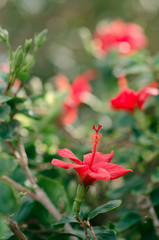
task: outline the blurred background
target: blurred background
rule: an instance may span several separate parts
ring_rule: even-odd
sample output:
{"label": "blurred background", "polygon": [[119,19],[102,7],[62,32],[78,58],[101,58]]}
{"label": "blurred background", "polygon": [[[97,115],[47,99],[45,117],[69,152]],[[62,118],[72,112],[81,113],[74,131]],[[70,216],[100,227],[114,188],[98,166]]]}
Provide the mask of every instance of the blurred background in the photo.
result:
{"label": "blurred background", "polygon": [[[65,73],[68,77],[73,78],[81,72],[92,66],[91,59],[84,49],[81,39],[81,29],[88,28],[92,35],[98,22],[102,20],[112,20],[116,18],[121,18],[126,21],[134,22],[142,26],[149,40],[149,44],[148,48],[153,55],[158,51],[159,33],[159,0],[125,0],[121,1],[115,0],[95,0],[89,1],[81,0],[82,1],[69,0],[0,0],[0,25],[9,31],[10,35],[10,41],[14,50],[18,45],[23,43],[26,38],[31,38],[34,34],[39,32],[45,28],[49,30],[48,42],[41,49],[38,54],[38,63],[33,70],[33,75],[37,75],[44,81],[59,72]],[[4,62],[7,59],[5,46],[1,43],[0,46],[0,62]]]}
{"label": "blurred background", "polygon": [[[88,205],[92,208],[110,199],[121,198],[125,195],[121,211],[118,213],[119,218],[130,211],[134,222],[134,212],[138,214],[136,197],[143,193],[148,185],[148,191],[154,184],[159,182],[158,158],[159,154],[158,140],[159,130],[159,113],[158,109],[159,97],[151,97],[146,107],[145,115],[141,111],[137,117],[138,123],[131,114],[113,111],[109,108],[109,99],[118,93],[117,79],[114,73],[114,69],[124,68],[131,87],[138,90],[155,80],[155,76],[146,60],[148,50],[153,56],[158,52],[159,34],[159,0],[93,0],[89,1],[81,0],[0,0],[0,26],[9,31],[10,41],[14,51],[19,44],[23,46],[25,39],[33,38],[34,34],[40,32],[44,29],[48,29],[48,39],[38,52],[36,63],[31,73],[31,78],[25,85],[25,92],[22,88],[22,96],[28,95],[26,102],[17,104],[16,114],[15,118],[19,120],[22,126],[21,134],[25,142],[25,147],[29,160],[29,166],[38,175],[42,175],[46,188],[46,192],[53,198],[58,195],[50,187],[50,193],[47,192],[47,181],[58,180],[67,191],[70,203],[67,209],[71,209],[77,186],[77,179],[74,172],[50,166],[51,160],[56,157],[58,148],[69,147],[80,160],[87,152],[91,151],[91,141],[92,125],[97,124],[103,125],[101,132],[103,136],[99,150],[104,153],[108,153],[112,150],[116,151],[112,162],[134,170],[134,174],[129,174],[119,180],[108,182],[101,182],[92,187],[87,198]],[[112,53],[103,61],[98,60],[84,47],[83,40],[88,40],[92,38],[97,24],[101,21],[111,21],[120,17],[125,21],[139,24],[144,30],[145,34],[149,40],[148,48],[131,57],[120,58]],[[75,123],[66,127],[59,125],[58,116],[62,110],[62,103],[66,96],[58,93],[61,91],[55,91],[53,82],[56,74],[61,73],[67,76],[71,83],[77,75],[91,68],[96,68],[99,72],[98,81],[91,82],[92,92],[87,102],[79,110]],[[141,219],[137,214],[136,227],[141,229],[128,233],[128,240],[139,239],[147,240],[152,239],[153,229],[152,221],[144,221],[143,225],[137,226]],[[30,219],[36,216],[38,228],[41,221],[46,227],[53,221],[37,203],[33,207],[20,222],[26,219],[30,213]],[[26,178],[23,172],[17,167],[11,174],[11,178],[24,185]],[[0,64],[6,62],[8,58],[7,50],[4,43],[0,41]],[[159,192],[158,187],[152,192],[154,204],[159,208]],[[134,225],[124,227],[131,222],[126,219],[123,225],[118,226],[121,232],[126,230]],[[156,69],[159,69],[159,57],[153,59]],[[116,220],[116,216],[110,213],[107,219]],[[144,132],[149,126],[152,138]],[[106,220],[102,217],[97,219],[98,225]],[[33,114],[29,116],[30,110],[34,110],[41,118]],[[150,176],[156,167],[153,177]],[[146,238],[139,238],[142,234]],[[131,190],[134,194],[128,194]],[[59,202],[55,198],[55,203]],[[40,239],[36,236],[32,238]],[[149,231],[149,236],[146,231]]]}

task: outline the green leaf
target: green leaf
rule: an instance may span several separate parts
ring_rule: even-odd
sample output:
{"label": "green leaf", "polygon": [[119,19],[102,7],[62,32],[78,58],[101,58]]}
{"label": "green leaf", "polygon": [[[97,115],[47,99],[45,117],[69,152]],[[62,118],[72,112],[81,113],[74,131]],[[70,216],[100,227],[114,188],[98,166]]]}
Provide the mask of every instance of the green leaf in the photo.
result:
{"label": "green leaf", "polygon": [[0,217],[0,239],[7,239],[8,238],[8,234],[10,231],[9,227],[8,226],[7,222],[3,216],[1,214]]}
{"label": "green leaf", "polygon": [[134,65],[126,68],[125,70],[125,74],[138,74],[150,72],[150,70],[148,66],[143,64],[144,65],[139,64],[141,65]]}
{"label": "green leaf", "polygon": [[13,216],[13,220],[14,220],[19,223],[20,223],[26,219],[30,213],[33,205],[33,201],[30,197],[26,196],[24,196],[24,198],[23,196],[21,200],[22,202],[22,203],[14,214]]}
{"label": "green leaf", "polygon": [[[95,234],[98,240],[117,240],[116,233],[112,230],[108,230],[110,229],[103,231],[96,234]],[[92,236],[90,240],[94,240],[94,239]]]}
{"label": "green leaf", "polygon": [[0,121],[2,121],[6,120],[7,116],[8,117],[11,110],[10,106],[6,104],[4,104],[0,106]]}
{"label": "green leaf", "polygon": [[78,221],[73,217],[75,216],[66,216],[64,217],[57,222],[52,225],[58,225],[68,223],[78,223]]}
{"label": "green leaf", "polygon": [[159,194],[159,190],[157,189],[156,189],[152,191],[150,195],[151,197],[151,199],[153,206],[158,206],[159,204],[159,196],[158,198]]}
{"label": "green leaf", "polygon": [[10,214],[16,209],[17,205],[17,196],[14,194],[16,193],[14,189],[10,187],[7,183],[0,181],[0,212],[4,214]]}
{"label": "green leaf", "polygon": [[23,83],[29,78],[30,74],[27,72],[19,72],[17,76],[17,78],[21,81],[19,82]]}
{"label": "green leaf", "polygon": [[19,133],[20,123],[16,120],[12,119],[14,120],[12,120],[9,122],[0,123],[0,138],[1,138],[6,141],[11,141],[15,138],[16,138]]}
{"label": "green leaf", "polygon": [[2,96],[1,94],[0,99],[0,103],[6,102],[12,99],[12,97],[10,96]]}
{"label": "green leaf", "polygon": [[9,175],[9,177],[13,179],[15,181],[19,183],[24,184],[24,183],[26,180],[26,176],[24,172],[18,164],[17,166]]}
{"label": "green leaf", "polygon": [[1,165],[0,170],[0,176],[4,175],[8,174],[7,175],[13,171],[16,167],[18,164],[17,160],[10,158],[8,158],[0,157],[0,167]]}
{"label": "green leaf", "polygon": [[123,186],[119,187],[116,189],[108,193],[108,195],[112,198],[120,198],[122,197],[129,192],[133,190],[134,191],[140,190],[145,186],[145,182],[144,178],[139,176],[134,176],[136,177],[132,177],[126,181],[126,185],[125,182],[124,182]]}
{"label": "green leaf", "polygon": [[116,208],[121,205],[122,201],[120,200],[112,200],[114,201],[109,201],[109,202],[100,206],[99,206],[92,211],[88,214],[88,218],[89,220],[92,219],[99,214],[107,212],[112,210]]}
{"label": "green leaf", "polygon": [[[59,182],[47,177],[43,176],[39,176],[37,183],[46,193],[50,199],[56,207],[58,209],[61,211],[61,207],[61,205],[63,210],[62,211],[67,212],[68,208],[68,199],[64,188]],[[42,205],[37,202],[34,204],[34,208],[33,210],[34,212],[43,223],[47,223],[51,224],[55,221],[53,217]]]}
{"label": "green leaf", "polygon": [[69,240],[70,238],[70,236],[74,236],[79,238],[77,239],[84,239],[78,236],[78,235],[67,233],[54,233],[48,238],[46,239],[49,240],[56,240],[54,239],[59,240]]}
{"label": "green leaf", "polygon": [[159,168],[158,168],[154,170],[151,176],[151,178],[152,182],[156,183],[159,182]]}
{"label": "green leaf", "polygon": [[20,113],[24,114],[24,115],[29,117],[30,118],[36,119],[37,120],[41,119],[41,116],[33,111],[32,110],[24,109],[17,112]]}
{"label": "green leaf", "polygon": [[133,213],[128,213],[120,222],[116,224],[116,228],[118,232],[123,232],[129,229],[137,224],[139,224],[142,220],[141,216],[139,214],[132,212]]}

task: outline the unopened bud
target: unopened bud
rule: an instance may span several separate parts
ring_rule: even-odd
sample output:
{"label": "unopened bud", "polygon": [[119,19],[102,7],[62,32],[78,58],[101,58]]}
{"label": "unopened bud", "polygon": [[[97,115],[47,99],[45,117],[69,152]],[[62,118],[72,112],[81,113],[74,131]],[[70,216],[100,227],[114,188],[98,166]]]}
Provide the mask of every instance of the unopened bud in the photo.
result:
{"label": "unopened bud", "polygon": [[14,57],[14,68],[17,69],[21,66],[23,58],[23,51],[22,46],[20,46],[16,49]]}
{"label": "unopened bud", "polygon": [[3,30],[0,26],[0,39],[5,42],[7,41],[8,35],[8,31],[4,29]]}
{"label": "unopened bud", "polygon": [[32,45],[32,39],[26,39],[24,46],[26,53],[28,53]]}
{"label": "unopened bud", "polygon": [[45,28],[44,30],[34,37],[34,39],[35,45],[39,47],[44,44],[47,38],[46,37],[46,36],[48,32],[47,28],[46,30]]}

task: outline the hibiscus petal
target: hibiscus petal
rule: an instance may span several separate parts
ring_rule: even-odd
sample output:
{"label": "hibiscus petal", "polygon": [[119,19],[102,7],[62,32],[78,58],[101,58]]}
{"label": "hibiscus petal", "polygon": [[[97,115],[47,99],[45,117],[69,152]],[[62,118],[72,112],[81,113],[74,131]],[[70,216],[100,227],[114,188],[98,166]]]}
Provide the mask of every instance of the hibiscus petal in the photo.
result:
{"label": "hibiscus petal", "polygon": [[128,172],[134,172],[130,169],[127,169],[119,165],[110,163],[107,163],[107,167],[105,164],[104,170],[105,169],[109,172],[110,176],[110,180],[118,178],[122,176]]}
{"label": "hibiscus petal", "polygon": [[70,124],[74,122],[77,116],[78,111],[78,107],[73,105],[74,106],[69,106],[68,104],[64,104],[63,115],[64,115],[63,118],[63,124],[66,125]]}
{"label": "hibiscus petal", "polygon": [[131,112],[133,112],[137,102],[138,94],[139,93],[137,93],[132,89],[128,89],[120,91],[118,95],[115,97],[111,99],[110,100],[111,105],[110,107],[115,110],[121,110]]}
{"label": "hibiscus petal", "polygon": [[72,153],[73,152],[66,148],[63,149],[59,149],[58,152],[58,154],[62,157],[68,158],[73,161],[77,163],[78,164],[82,164],[82,161],[81,161]]}
{"label": "hibiscus petal", "polygon": [[88,176],[89,176],[94,179],[97,180],[109,181],[110,180],[110,176],[109,171],[108,173],[105,169],[101,168],[98,168],[97,172],[96,172],[89,170],[88,172]]}
{"label": "hibiscus petal", "polygon": [[67,78],[67,77],[62,74],[59,74],[55,76],[54,80],[56,87],[60,90],[69,90],[70,88],[70,84]]}
{"label": "hibiscus petal", "polygon": [[141,108],[141,111],[143,107],[145,102],[150,95],[159,95],[159,89],[157,89],[158,83],[156,82],[152,82],[151,84],[145,87],[138,92],[138,97],[137,104],[140,110]]}
{"label": "hibiscus petal", "polygon": [[57,159],[53,159],[51,162],[52,164],[58,167],[64,168],[65,169],[74,168],[79,175],[84,176],[87,174],[88,168],[86,165],[79,165],[71,163],[68,163]]}
{"label": "hibiscus petal", "polygon": [[[100,152],[96,152],[93,163],[93,165],[100,162],[110,162],[113,157],[114,153],[114,151],[110,151],[112,152],[109,154],[104,154]],[[84,159],[83,163],[87,165],[89,165],[92,158],[92,154],[94,153],[89,153],[85,155],[84,154]]]}

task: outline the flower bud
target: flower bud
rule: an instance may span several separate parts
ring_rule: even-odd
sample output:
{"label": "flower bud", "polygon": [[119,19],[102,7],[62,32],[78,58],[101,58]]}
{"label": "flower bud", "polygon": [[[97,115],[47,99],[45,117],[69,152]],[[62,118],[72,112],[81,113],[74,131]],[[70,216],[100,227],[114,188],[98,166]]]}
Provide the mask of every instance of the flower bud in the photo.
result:
{"label": "flower bud", "polygon": [[48,32],[47,28],[46,30],[45,28],[44,30],[34,37],[34,39],[35,45],[39,47],[44,44],[47,38],[46,37],[46,36]]}
{"label": "flower bud", "polygon": [[0,39],[5,42],[7,41],[8,35],[8,31],[4,29],[3,30],[0,26]]}
{"label": "flower bud", "polygon": [[23,58],[23,51],[22,46],[20,46],[16,49],[14,57],[14,68],[17,69],[21,66]]}
{"label": "flower bud", "polygon": [[32,39],[26,39],[24,46],[26,53],[28,53],[32,45]]}

